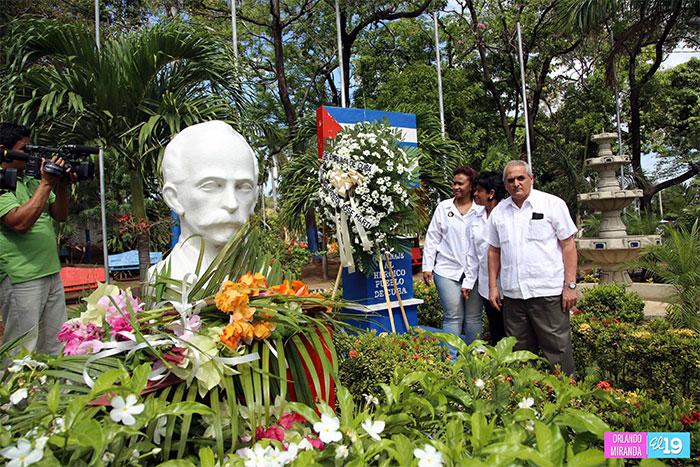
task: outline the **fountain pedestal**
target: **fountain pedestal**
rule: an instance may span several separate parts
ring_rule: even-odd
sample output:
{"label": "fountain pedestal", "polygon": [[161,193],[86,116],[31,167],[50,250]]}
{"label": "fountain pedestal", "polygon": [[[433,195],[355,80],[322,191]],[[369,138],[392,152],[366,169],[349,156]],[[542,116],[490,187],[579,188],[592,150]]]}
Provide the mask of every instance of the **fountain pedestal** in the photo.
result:
{"label": "fountain pedestal", "polygon": [[660,237],[656,235],[628,235],[621,217],[622,209],[644,194],[641,189],[623,190],[615,174],[617,169],[630,162],[630,157],[626,155],[613,155],[611,143],[618,138],[616,133],[605,133],[592,136],[591,140],[599,145],[598,156],[585,160],[586,166],[598,172],[599,178],[596,192],[578,194],[578,200],[604,213],[598,238],[581,238],[576,240],[579,252],[588,259],[601,265],[601,283],[610,283],[615,282],[628,284],[632,283],[624,264],[642,256],[642,248],[648,245],[660,243]]}

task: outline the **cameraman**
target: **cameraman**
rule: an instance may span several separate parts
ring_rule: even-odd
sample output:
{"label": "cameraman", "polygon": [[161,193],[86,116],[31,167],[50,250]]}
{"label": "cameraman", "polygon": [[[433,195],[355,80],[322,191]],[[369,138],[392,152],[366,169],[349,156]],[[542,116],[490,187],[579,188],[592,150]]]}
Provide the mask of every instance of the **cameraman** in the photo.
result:
{"label": "cameraman", "polygon": [[[75,175],[70,173],[70,181],[41,171],[41,180],[24,176],[26,161],[2,162],[2,168],[17,168],[17,189],[13,192],[6,192],[0,196],[0,306],[5,329],[3,338],[4,342],[26,334],[23,346],[30,350],[54,355],[60,353],[62,346],[55,339],[67,317],[63,284],[59,275],[61,268],[58,252],[56,236],[51,218],[59,222],[67,221],[68,214],[68,194],[67,185],[75,181]],[[0,148],[9,150],[25,152],[25,146],[30,144],[30,131],[27,127],[10,123],[0,123]],[[63,166],[65,161],[54,156],[51,161]]]}

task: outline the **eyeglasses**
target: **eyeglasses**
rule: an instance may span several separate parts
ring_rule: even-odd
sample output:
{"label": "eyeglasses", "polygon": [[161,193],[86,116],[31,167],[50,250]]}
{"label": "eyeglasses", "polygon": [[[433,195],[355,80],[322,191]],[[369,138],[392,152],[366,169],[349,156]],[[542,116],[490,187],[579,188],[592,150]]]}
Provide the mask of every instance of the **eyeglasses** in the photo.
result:
{"label": "eyeglasses", "polygon": [[508,178],[506,179],[506,183],[511,184],[515,182],[515,180],[517,180],[521,182],[525,181],[527,178],[526,176],[522,175],[520,175],[520,176]]}

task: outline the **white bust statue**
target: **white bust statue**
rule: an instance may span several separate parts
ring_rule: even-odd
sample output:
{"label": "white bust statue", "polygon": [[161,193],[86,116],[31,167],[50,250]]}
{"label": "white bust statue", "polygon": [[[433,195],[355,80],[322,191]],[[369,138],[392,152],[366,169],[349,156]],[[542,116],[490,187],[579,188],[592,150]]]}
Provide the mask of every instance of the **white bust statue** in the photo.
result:
{"label": "white bust statue", "polygon": [[200,273],[205,271],[222,248],[247,221],[254,209],[257,198],[258,165],[252,149],[242,136],[226,123],[221,121],[211,121],[187,127],[177,134],[165,148],[162,164],[163,185],[162,193],[165,202],[180,218],[181,232],[177,244],[166,258],[149,269],[149,278],[157,271],[161,272],[167,263],[170,267],[169,277],[180,280],[188,273],[194,273],[201,249],[201,240],[204,239],[204,252]]}

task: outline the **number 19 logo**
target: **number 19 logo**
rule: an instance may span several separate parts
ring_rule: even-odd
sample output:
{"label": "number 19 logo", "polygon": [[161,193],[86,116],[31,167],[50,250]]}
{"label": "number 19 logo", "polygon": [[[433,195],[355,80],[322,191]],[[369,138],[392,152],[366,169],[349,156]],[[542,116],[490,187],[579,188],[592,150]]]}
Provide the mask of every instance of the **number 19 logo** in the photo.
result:
{"label": "number 19 logo", "polygon": [[647,449],[647,458],[690,458],[690,433],[682,432],[673,432],[669,433],[655,432],[649,432],[647,435],[648,444]]}

